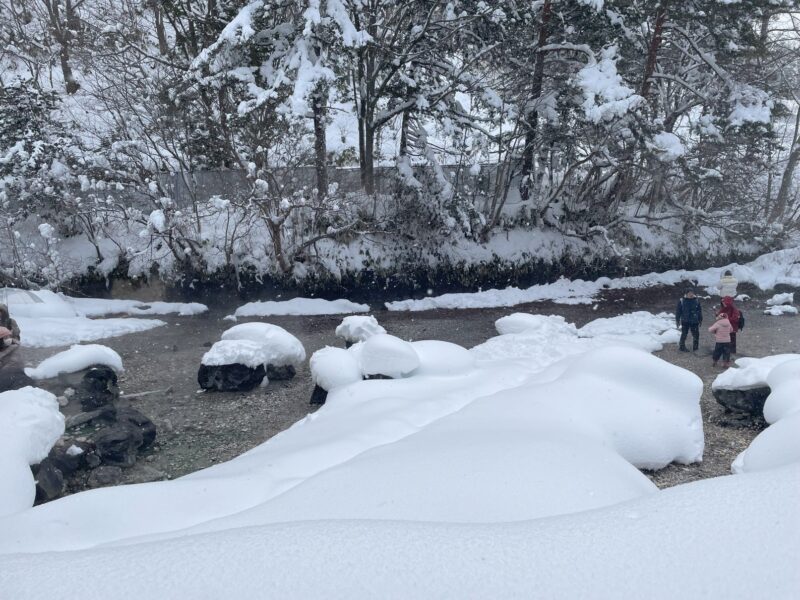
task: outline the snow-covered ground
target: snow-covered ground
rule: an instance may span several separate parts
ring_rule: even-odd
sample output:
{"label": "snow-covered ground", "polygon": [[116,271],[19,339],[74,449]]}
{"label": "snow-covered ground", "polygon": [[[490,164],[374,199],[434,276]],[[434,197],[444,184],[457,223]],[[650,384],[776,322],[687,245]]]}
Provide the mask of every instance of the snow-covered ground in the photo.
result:
{"label": "snow-covered ground", "polygon": [[277,316],[282,315],[324,315],[369,312],[369,305],[361,304],[342,299],[332,301],[316,298],[295,298],[287,301],[261,301],[248,303],[238,308],[233,315],[229,315],[226,319],[235,320],[240,317]]}
{"label": "snow-covered ground", "polygon": [[722,274],[727,270],[731,270],[740,283],[751,283],[763,290],[771,289],[780,283],[800,287],[800,247],[765,254],[745,265],[733,264],[701,270],[671,270],[666,272],[618,278],[602,277],[594,281],[560,279],[550,284],[535,285],[525,289],[511,287],[499,290],[493,289],[470,293],[455,293],[421,299],[387,302],[386,307],[393,311],[418,311],[443,308],[454,309],[503,307],[541,301],[552,301],[558,303],[590,303],[593,298],[604,289],[626,289],[678,284],[682,282],[688,282],[704,287],[712,294],[719,292],[716,287]]}
{"label": "snow-covered ground", "polygon": [[205,305],[197,303],[177,303],[159,302],[147,303],[131,300],[113,300],[90,298],[74,298],[46,290],[34,291],[23,291],[4,287],[0,292],[0,300],[7,303],[10,313],[20,327],[22,344],[33,347],[52,347],[76,344],[144,331],[167,324],[162,320],[131,318],[96,318],[111,314],[152,315],[178,314],[187,316],[199,314],[208,310]]}

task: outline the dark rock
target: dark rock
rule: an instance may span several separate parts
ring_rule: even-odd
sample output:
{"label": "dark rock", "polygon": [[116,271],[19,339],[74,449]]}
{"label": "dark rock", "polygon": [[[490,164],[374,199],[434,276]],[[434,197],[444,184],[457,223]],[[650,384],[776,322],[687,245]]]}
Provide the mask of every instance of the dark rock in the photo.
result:
{"label": "dark rock", "polygon": [[96,452],[103,464],[128,467],[135,464],[137,452],[143,443],[143,433],[137,426],[127,422],[119,422],[100,430],[93,435],[92,440],[96,448]]}
{"label": "dark rock", "polygon": [[141,431],[143,440],[140,450],[147,448],[155,441],[157,432],[155,424],[146,416],[137,410],[129,407],[121,407],[117,409],[117,420],[120,424],[126,422],[136,427]]}
{"label": "dark rock", "polygon": [[23,367],[12,364],[3,365],[0,358],[0,392],[18,389],[28,386],[36,386],[36,383],[24,373]]}
{"label": "dark rock", "polygon": [[96,488],[117,485],[119,484],[123,476],[123,472],[121,468],[116,466],[100,466],[91,472],[87,480],[87,487],[92,488]]}
{"label": "dark rock", "polygon": [[[51,450],[47,458],[60,470],[63,475],[69,475],[86,466],[86,454],[92,450],[91,444],[84,442],[79,442],[68,438],[59,441]],[[74,447],[80,449],[80,453],[73,450],[69,450]]]}
{"label": "dark rock", "polygon": [[318,385],[315,385],[310,401],[310,404],[315,405],[321,405],[325,404],[327,398],[328,392],[322,388]]}
{"label": "dark rock", "polygon": [[296,373],[295,367],[291,365],[277,366],[267,365],[266,372],[267,378],[270,380],[288,380],[293,378]]}
{"label": "dark rock", "polygon": [[94,421],[99,421],[109,423],[116,421],[117,408],[112,404],[108,404],[93,411],[83,412],[67,417],[65,421],[65,429],[75,428]]}
{"label": "dark rock", "polygon": [[727,412],[733,413],[737,416],[736,420],[741,421],[743,425],[754,424],[763,421],[763,409],[766,399],[770,393],[770,388],[766,386],[740,389],[729,389],[721,388],[713,389],[712,392],[717,402],[725,408]]}
{"label": "dark rock", "polygon": [[345,347],[348,349],[353,346],[356,342],[354,342],[349,340],[345,340]]}
{"label": "dark rock", "polygon": [[371,375],[367,375],[363,378],[366,380],[385,380],[394,379],[391,377],[386,375],[380,374],[373,374]]}
{"label": "dark rock", "polygon": [[102,463],[101,458],[97,455],[96,450],[86,454],[86,459],[85,459],[87,467],[93,469],[99,467]]}
{"label": "dark rock", "polygon": [[208,341],[202,344],[203,347],[209,348],[213,346],[213,342]]}
{"label": "dark rock", "polygon": [[198,383],[202,389],[224,391],[248,391],[259,385],[263,380],[266,374],[264,366],[260,365],[256,368],[252,368],[239,364],[231,364],[217,366],[201,365],[198,372]]}
{"label": "dark rock", "polygon": [[45,458],[35,469],[34,474],[36,481],[36,497],[35,502],[38,504],[58,498],[64,492],[64,478],[62,473],[49,458]]}
{"label": "dark rock", "polygon": [[84,411],[91,411],[112,403],[119,398],[119,392],[117,375],[110,367],[103,365],[93,365],[85,374],[78,388],[77,393]]}

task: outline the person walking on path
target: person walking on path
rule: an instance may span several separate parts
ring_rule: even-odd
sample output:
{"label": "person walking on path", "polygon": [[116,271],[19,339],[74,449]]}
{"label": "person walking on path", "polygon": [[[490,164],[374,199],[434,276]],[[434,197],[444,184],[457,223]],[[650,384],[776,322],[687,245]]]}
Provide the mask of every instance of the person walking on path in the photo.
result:
{"label": "person walking on path", "polygon": [[720,358],[723,358],[723,367],[730,367],[730,338],[732,327],[725,313],[721,312],[717,314],[716,321],[708,330],[715,336],[716,343],[712,355],[713,366],[716,367]]}
{"label": "person walking on path", "polygon": [[702,322],[702,309],[699,300],[696,296],[693,289],[690,288],[678,302],[676,310],[676,325],[681,328],[681,335],[679,345],[679,350],[685,352],[689,350],[686,347],[686,340],[690,330],[693,338],[693,351],[697,350],[699,346],[699,327]]}
{"label": "person walking on path", "polygon": [[724,297],[729,296],[733,298],[737,295],[737,289],[738,281],[732,274],[732,270],[726,270],[720,280],[718,284],[719,293],[720,297]]}
{"label": "person walking on path", "polygon": [[730,354],[737,354],[737,347],[736,343],[737,337],[737,332],[743,330],[745,323],[745,319],[743,313],[735,306],[733,297],[729,296],[722,297],[721,307],[718,312],[726,315],[730,323],[732,330],[730,336]]}

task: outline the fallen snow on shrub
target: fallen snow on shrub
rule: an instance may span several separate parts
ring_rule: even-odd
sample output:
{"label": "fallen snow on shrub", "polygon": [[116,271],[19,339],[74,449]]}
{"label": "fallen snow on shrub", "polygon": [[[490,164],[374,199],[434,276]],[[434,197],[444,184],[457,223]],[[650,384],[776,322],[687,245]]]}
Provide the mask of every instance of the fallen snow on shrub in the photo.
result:
{"label": "fallen snow on shrub", "polygon": [[354,315],[345,317],[335,331],[336,336],[352,343],[363,341],[376,334],[385,334],[386,330],[380,325],[374,316],[366,316]]}
{"label": "fallen snow on shrub", "polygon": [[88,317],[100,317],[112,314],[126,314],[136,316],[177,314],[181,316],[190,316],[204,313],[208,311],[208,306],[198,303],[178,303],[157,301],[153,302],[145,302],[133,300],[84,298],[65,297],[68,302],[72,304],[80,315]]}
{"label": "fallen snow on shrub", "polygon": [[[255,322],[237,325],[226,330],[221,336],[221,341],[249,341],[264,347],[264,352],[268,359],[263,363],[275,366],[285,366],[289,365],[297,367],[306,360],[306,353],[301,341],[281,327],[272,324]],[[231,364],[229,363],[212,363],[216,364]]]}
{"label": "fallen snow on shrub", "polygon": [[709,289],[715,288],[724,272],[729,269],[740,283],[751,283],[763,290],[771,289],[780,284],[800,287],[800,247],[765,254],[744,265],[733,264],[696,271],[677,270],[618,278],[601,277],[595,281],[571,280],[561,278],[552,283],[532,286],[526,289],[511,287],[500,290],[493,289],[472,293],[447,294],[416,300],[405,300],[385,303],[388,309],[394,311],[416,311],[436,309],[485,308],[512,306],[525,303],[542,301],[567,302],[582,302],[593,299],[604,289],[635,289],[661,285],[675,285],[689,280]]}
{"label": "fallen snow on shrub", "polygon": [[779,294],[775,294],[773,297],[766,301],[767,306],[775,306],[791,304],[794,302],[794,293],[781,293]]}
{"label": "fallen snow on shrub", "polygon": [[387,334],[377,334],[368,338],[360,348],[360,365],[364,375],[382,375],[397,378],[412,372],[420,365],[420,360],[413,346],[408,342]]}
{"label": "fallen snow on shrub", "polygon": [[788,305],[775,305],[765,310],[764,314],[775,316],[788,315],[786,314],[794,315],[798,314],[798,310],[796,307]]}
{"label": "fallen snow on shrub", "polygon": [[774,368],[784,363],[800,359],[800,354],[781,354],[758,358],[752,358],[748,357],[740,358],[735,361],[736,368],[728,369],[716,377],[712,384],[712,389],[743,389],[768,386],[767,377]]}
{"label": "fallen snow on shrub", "polygon": [[369,312],[369,305],[354,303],[348,300],[341,299],[331,301],[322,299],[296,298],[285,301],[268,301],[250,302],[238,308],[233,315],[228,315],[227,319],[235,319],[241,317],[278,316],[285,315],[324,315]]}
{"label": "fallen snow on shrub", "polygon": [[310,366],[313,383],[326,391],[354,383],[362,380],[362,373],[358,360],[354,354],[346,350],[328,346],[315,352],[310,359]]}
{"label": "fallen snow on shrub", "polygon": [[[38,463],[46,457],[49,451],[64,431],[64,418],[59,411],[58,403],[55,396],[47,391],[32,387],[24,388],[0,393],[0,517],[17,513],[31,507],[35,497],[35,482],[29,466]],[[4,593],[0,582],[0,596],[6,597]]]}
{"label": "fallen snow on shrub", "polygon": [[62,373],[74,373],[95,365],[106,365],[118,372],[123,372],[123,361],[117,352],[107,346],[95,344],[87,345],[74,345],[69,349],[61,352],[42,361],[36,368],[25,368],[25,374],[34,379],[44,379],[56,377]]}
{"label": "fallen snow on shrub", "polygon": [[51,347],[64,346],[103,339],[127,334],[140,332],[166,325],[164,321],[152,319],[122,318],[98,319],[91,319],[84,317],[61,318],[53,317],[41,318],[15,317],[21,332],[21,343],[26,346],[37,347]]}

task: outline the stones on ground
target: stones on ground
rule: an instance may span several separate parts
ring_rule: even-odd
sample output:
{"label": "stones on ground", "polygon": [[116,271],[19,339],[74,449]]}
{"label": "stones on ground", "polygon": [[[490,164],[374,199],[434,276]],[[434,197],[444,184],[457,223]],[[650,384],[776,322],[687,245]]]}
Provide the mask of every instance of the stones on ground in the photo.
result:
{"label": "stones on ground", "polygon": [[92,441],[95,446],[97,454],[105,465],[129,467],[135,464],[138,450],[143,445],[143,435],[141,430],[133,424],[128,422],[118,422],[96,432],[92,437]]}
{"label": "stones on ground", "polygon": [[163,472],[150,466],[144,465],[138,465],[125,474],[125,483],[132,484],[145,483],[157,481],[162,481],[168,479],[167,475]]}
{"label": "stones on ground", "polygon": [[68,476],[87,466],[87,455],[93,450],[93,446],[89,443],[75,440],[68,438],[63,438],[53,446],[48,455],[48,459],[61,471],[63,475]]}
{"label": "stones on ground", "polygon": [[276,366],[268,364],[266,368],[266,375],[269,380],[288,380],[293,378],[297,372],[293,365]]}
{"label": "stones on ground", "polygon": [[36,497],[35,501],[37,504],[55,499],[61,496],[64,490],[64,480],[63,473],[57,468],[52,460],[46,458],[35,468],[34,473],[36,484]]}
{"label": "stones on ground", "polygon": [[251,367],[235,363],[223,365],[201,365],[198,371],[198,383],[202,389],[209,390],[238,392],[251,390],[261,384],[266,374],[264,366]]}
{"label": "stones on ground", "polygon": [[118,378],[114,370],[107,366],[103,365],[97,365],[89,368],[84,375],[77,391],[77,393],[84,411],[91,411],[112,403],[119,398]]}
{"label": "stones on ground", "polygon": [[121,481],[123,476],[123,472],[121,468],[117,466],[104,466],[99,466],[91,472],[87,480],[87,488],[97,488],[118,485]]}
{"label": "stones on ground", "polygon": [[113,403],[94,410],[80,413],[67,417],[65,421],[65,429],[70,429],[82,426],[88,423],[100,421],[103,422],[113,422],[116,418],[117,410]]}
{"label": "stones on ground", "polygon": [[128,407],[120,407],[117,411],[117,422],[130,424],[138,429],[142,435],[142,443],[139,449],[143,450],[151,446],[156,439],[157,431],[155,424],[147,417],[138,410]]}

